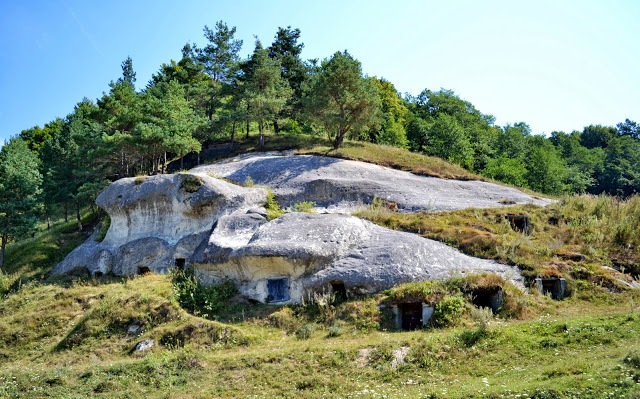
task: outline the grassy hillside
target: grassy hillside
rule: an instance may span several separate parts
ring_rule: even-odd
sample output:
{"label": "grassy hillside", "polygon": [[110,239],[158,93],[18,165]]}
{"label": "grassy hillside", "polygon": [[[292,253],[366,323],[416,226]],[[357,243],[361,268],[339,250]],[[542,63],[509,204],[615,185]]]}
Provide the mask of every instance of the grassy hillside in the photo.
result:
{"label": "grassy hillside", "polygon": [[[0,398],[64,397],[145,398],[278,398],[538,398],[640,398],[640,292],[623,284],[638,276],[640,233],[640,202],[637,196],[623,203],[607,197],[571,197],[546,208],[523,206],[499,210],[468,210],[445,213],[405,214],[374,206],[360,215],[388,227],[414,232],[449,243],[471,254],[519,265],[527,276],[560,275],[567,277],[572,295],[559,302],[535,292],[523,292],[495,276],[478,276],[447,281],[407,284],[376,295],[341,301],[327,294],[310,297],[303,305],[284,307],[250,304],[217,287],[205,289],[189,282],[184,275],[145,275],[128,278],[47,277],[50,269],[87,236],[74,230],[75,223],[62,224],[7,248],[7,268],[0,277]],[[437,306],[431,325],[420,331],[404,332],[395,329],[389,307],[394,300],[410,297]],[[434,174],[437,162],[358,146],[346,146],[341,156],[366,159],[412,170],[422,167]],[[496,316],[472,306],[473,289],[497,285],[505,289],[505,304]],[[528,215],[533,227],[528,234],[514,231],[504,217],[505,211]],[[297,151],[323,153],[321,144],[310,143]],[[137,343],[153,339],[153,348],[136,352]]]}
{"label": "grassy hillside", "polygon": [[291,150],[298,154],[308,154],[321,155],[368,162],[401,170],[411,171],[416,174],[450,179],[471,180],[487,180],[474,174],[459,166],[438,158],[409,151],[401,148],[358,141],[346,140],[340,148],[334,150],[330,142],[323,137],[298,134],[291,135],[283,134],[268,137],[263,148],[259,148],[254,137],[247,140],[240,140],[231,152],[221,151],[218,157],[214,157],[204,161],[211,161],[230,156],[248,152],[263,151],[280,151]]}

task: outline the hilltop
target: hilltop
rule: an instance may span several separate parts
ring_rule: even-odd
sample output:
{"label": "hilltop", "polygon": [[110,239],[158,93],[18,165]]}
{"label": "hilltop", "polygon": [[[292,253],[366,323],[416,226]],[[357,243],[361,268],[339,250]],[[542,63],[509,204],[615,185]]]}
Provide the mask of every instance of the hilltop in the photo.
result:
{"label": "hilltop", "polygon": [[[527,275],[563,276],[568,280],[570,292],[561,302],[532,290],[524,293],[498,277],[476,276],[442,282],[402,285],[377,295],[356,296],[346,300],[326,295],[307,298],[301,306],[254,305],[240,300],[229,285],[202,287],[188,274],[84,277],[47,277],[53,266],[87,236],[74,231],[75,224],[61,224],[30,239],[8,246],[8,270],[2,277],[0,341],[3,365],[0,371],[0,395],[11,397],[65,396],[144,397],[383,397],[422,396],[440,398],[486,397],[587,398],[615,397],[636,398],[640,376],[639,347],[640,312],[638,290],[628,289],[638,271],[638,197],[622,202],[608,197],[565,197],[545,207],[528,204],[508,208],[508,212],[528,215],[533,228],[527,234],[513,230],[500,209],[468,209],[449,212],[399,212],[377,203],[365,208],[360,215],[388,227],[413,232],[448,243],[469,254],[517,265]],[[407,297],[440,304],[430,326],[414,332],[399,332],[390,318],[390,304]],[[470,293],[500,285],[508,299],[496,315],[475,309]],[[139,342],[153,340],[153,348],[136,352]],[[87,213],[83,224],[88,225],[94,216]],[[384,152],[374,151],[372,159]]]}

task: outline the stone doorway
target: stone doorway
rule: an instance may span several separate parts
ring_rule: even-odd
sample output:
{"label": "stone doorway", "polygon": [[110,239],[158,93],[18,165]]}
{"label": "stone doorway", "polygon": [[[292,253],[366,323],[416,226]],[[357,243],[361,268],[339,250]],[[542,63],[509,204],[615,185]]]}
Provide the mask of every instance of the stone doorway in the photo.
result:
{"label": "stone doorway", "polygon": [[400,326],[402,330],[415,330],[420,328],[423,326],[422,321],[422,303],[418,302],[413,303],[405,303],[398,305],[399,310],[400,314],[401,324]]}
{"label": "stone doorway", "polygon": [[336,300],[341,301],[343,301],[347,299],[347,292],[346,287],[343,281],[338,280],[330,282],[332,292],[334,295]]}
{"label": "stone doorway", "polygon": [[274,302],[284,302],[290,300],[289,287],[289,278],[275,278],[267,280],[267,302],[273,303]]}
{"label": "stone doorway", "polygon": [[499,287],[490,287],[488,288],[481,288],[471,291],[472,302],[476,307],[481,308],[490,308],[495,315],[502,307],[504,300],[504,294],[503,290]]}

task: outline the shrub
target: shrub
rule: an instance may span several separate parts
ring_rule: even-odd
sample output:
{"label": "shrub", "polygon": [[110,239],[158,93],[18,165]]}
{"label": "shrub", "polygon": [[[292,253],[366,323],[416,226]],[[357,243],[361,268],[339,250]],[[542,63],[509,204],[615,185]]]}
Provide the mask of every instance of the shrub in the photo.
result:
{"label": "shrub", "polygon": [[339,305],[336,310],[336,318],[349,322],[352,322],[357,329],[366,332],[380,328],[380,310],[377,301],[372,299],[366,300],[345,302]]}
{"label": "shrub", "polygon": [[228,280],[215,284],[203,286],[193,273],[192,271],[175,269],[172,273],[173,287],[174,294],[180,305],[192,314],[206,318],[215,319],[217,314],[221,311],[226,301],[237,294],[237,289],[234,283]]}
{"label": "shrub", "polygon": [[303,340],[309,339],[315,329],[315,325],[310,323],[308,323],[303,325],[295,331],[295,334],[298,339]]}
{"label": "shrub", "polygon": [[314,213],[313,207],[314,208],[316,204],[317,203],[310,201],[305,201],[301,202],[295,203],[293,207],[295,212]]}
{"label": "shrub", "polygon": [[630,366],[634,367],[635,368],[640,369],[640,350],[634,349],[624,358],[624,362]]}
{"label": "shrub", "polygon": [[293,310],[290,307],[286,306],[273,313],[268,316],[269,323],[275,327],[283,329],[288,332],[294,332],[299,328],[300,324],[300,320],[296,316]]}
{"label": "shrub", "polygon": [[271,190],[267,190],[267,200],[265,204],[265,208],[267,212],[267,219],[270,221],[275,219],[279,217],[284,214],[284,213],[276,199],[275,194]]}
{"label": "shrub", "polygon": [[137,185],[143,184],[147,177],[148,176],[136,176],[134,180],[134,184]]}
{"label": "shrub", "polygon": [[202,185],[203,181],[200,177],[193,175],[184,175],[182,182],[180,187],[189,193],[193,193],[198,191]]}
{"label": "shrub", "polygon": [[243,184],[244,187],[254,187],[255,185],[254,180],[249,176],[247,176],[244,183]]}
{"label": "shrub", "polygon": [[304,312],[310,317],[317,317],[320,322],[332,322],[335,317],[336,296],[332,293],[322,291],[324,292],[317,292],[309,293],[308,298],[304,299],[301,306]]}
{"label": "shrub", "polygon": [[431,319],[434,325],[441,327],[454,325],[458,323],[464,313],[465,307],[465,303],[461,294],[457,294],[455,295],[445,295],[435,306],[434,313]]}
{"label": "shrub", "polygon": [[329,337],[337,337],[341,335],[342,335],[343,331],[341,324],[337,322],[334,322],[329,328],[328,338]]}

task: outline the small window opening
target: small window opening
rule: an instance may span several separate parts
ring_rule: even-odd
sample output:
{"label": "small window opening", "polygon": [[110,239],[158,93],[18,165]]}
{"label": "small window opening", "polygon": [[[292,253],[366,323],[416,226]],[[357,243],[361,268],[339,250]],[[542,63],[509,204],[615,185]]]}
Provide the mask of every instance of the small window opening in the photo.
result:
{"label": "small window opening", "polygon": [[471,292],[472,302],[476,307],[481,308],[490,308],[495,315],[502,307],[503,303],[504,295],[502,289],[499,287],[494,287],[492,288],[485,288],[477,289]]}
{"label": "small window opening", "polygon": [[184,258],[176,258],[175,261],[175,265],[176,269],[181,270],[182,270],[185,268],[185,264],[186,262]]}
{"label": "small window opening", "polygon": [[279,278],[277,279],[269,279],[267,282],[267,302],[282,302],[290,300],[289,287],[289,278]]}
{"label": "small window opening", "polygon": [[347,291],[344,282],[340,281],[333,281],[330,283],[331,285],[332,292],[335,296],[336,300],[343,301],[347,299]]}
{"label": "small window opening", "polygon": [[398,308],[400,312],[401,324],[401,328],[404,330],[415,330],[421,328],[423,324],[422,321],[422,311],[423,307],[421,302],[415,302],[413,303],[407,303],[399,304]]}
{"label": "small window opening", "polygon": [[513,230],[518,232],[529,233],[531,226],[528,218],[526,215],[512,214],[508,214],[504,216],[509,222]]}
{"label": "small window opening", "polygon": [[146,274],[151,272],[150,268],[146,266],[139,266],[138,269],[137,274],[142,275]]}

